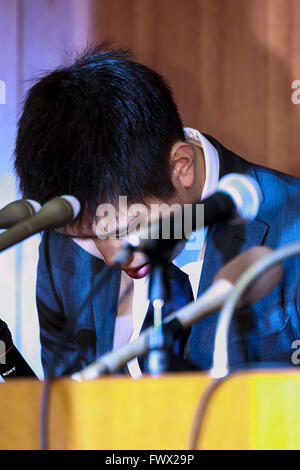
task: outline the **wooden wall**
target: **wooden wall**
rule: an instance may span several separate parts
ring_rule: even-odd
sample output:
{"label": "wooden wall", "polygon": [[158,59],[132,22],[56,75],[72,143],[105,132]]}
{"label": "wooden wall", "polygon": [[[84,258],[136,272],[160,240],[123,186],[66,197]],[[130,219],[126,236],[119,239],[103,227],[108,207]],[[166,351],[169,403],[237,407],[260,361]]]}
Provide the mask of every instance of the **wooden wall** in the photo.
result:
{"label": "wooden wall", "polygon": [[224,144],[249,160],[293,174],[300,176],[300,106],[292,103],[291,96],[294,91],[291,87],[292,82],[300,78],[300,0],[99,0],[94,2],[94,37],[99,41],[109,36],[117,39],[120,45],[130,47],[137,58],[163,74],[172,85],[185,124],[212,134]]}

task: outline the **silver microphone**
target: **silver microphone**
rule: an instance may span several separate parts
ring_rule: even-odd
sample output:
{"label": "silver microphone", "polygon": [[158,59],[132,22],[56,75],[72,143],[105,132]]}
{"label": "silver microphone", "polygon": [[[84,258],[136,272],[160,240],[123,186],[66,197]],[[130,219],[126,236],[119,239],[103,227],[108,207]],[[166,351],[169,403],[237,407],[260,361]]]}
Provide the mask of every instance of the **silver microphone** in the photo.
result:
{"label": "silver microphone", "polygon": [[20,222],[0,235],[0,252],[41,231],[59,228],[69,223],[76,218],[80,211],[80,203],[74,196],[65,195],[64,196],[56,197],[44,204],[40,211],[25,220]]}
{"label": "silver microphone", "polygon": [[36,201],[28,199],[20,199],[22,200],[17,200],[8,204],[0,210],[0,229],[7,229],[18,223],[23,220],[28,218],[32,216],[36,213],[41,209],[41,204]]}

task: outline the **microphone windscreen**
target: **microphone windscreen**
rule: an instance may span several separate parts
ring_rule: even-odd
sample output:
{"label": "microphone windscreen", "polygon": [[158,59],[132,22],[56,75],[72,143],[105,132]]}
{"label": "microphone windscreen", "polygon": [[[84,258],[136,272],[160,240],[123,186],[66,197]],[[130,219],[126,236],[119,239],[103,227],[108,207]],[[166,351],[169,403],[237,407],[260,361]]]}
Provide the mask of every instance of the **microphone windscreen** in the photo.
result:
{"label": "microphone windscreen", "polygon": [[279,283],[282,278],[284,269],[283,270],[283,265],[280,261],[274,265],[270,267],[266,270],[253,282],[250,285],[242,296],[239,303],[237,305],[238,307],[251,305],[264,297],[276,287]]}
{"label": "microphone windscreen", "polygon": [[79,200],[73,196],[69,195],[60,196],[69,203],[72,209],[73,213],[73,217],[74,219],[78,216],[81,209],[81,206]]}
{"label": "microphone windscreen", "polygon": [[258,260],[265,256],[269,255],[273,251],[269,248],[264,246],[256,246],[240,254],[224,265],[218,272],[214,279],[214,281],[221,279],[226,279],[234,285],[242,274],[253,264]]}
{"label": "microphone windscreen", "polygon": [[33,232],[44,230],[49,230],[61,227],[68,224],[75,219],[78,215],[80,211],[80,203],[74,196],[62,195],[54,198],[45,203],[42,208],[35,216],[28,220]]}
{"label": "microphone windscreen", "polygon": [[233,224],[247,223],[253,220],[257,215],[263,197],[262,196],[261,190],[256,180],[248,175],[233,173],[223,176],[219,182],[217,190],[228,194],[234,202],[236,208],[235,215],[229,222]]}
{"label": "microphone windscreen", "polygon": [[[234,285],[245,272],[256,262],[266,256],[270,255],[274,251],[270,248],[265,246],[256,246],[242,253],[222,267],[213,280],[226,279]],[[282,263],[277,263],[260,275],[249,287],[243,296],[239,304],[244,306],[252,304],[265,296],[278,284],[282,277],[283,273],[283,267]]]}

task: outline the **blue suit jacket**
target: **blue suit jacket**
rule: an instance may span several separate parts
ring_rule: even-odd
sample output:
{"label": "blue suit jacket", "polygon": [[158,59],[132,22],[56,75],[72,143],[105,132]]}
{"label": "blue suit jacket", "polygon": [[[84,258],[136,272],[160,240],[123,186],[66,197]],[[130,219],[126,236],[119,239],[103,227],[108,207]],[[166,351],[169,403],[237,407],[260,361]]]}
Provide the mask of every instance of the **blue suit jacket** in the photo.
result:
{"label": "blue suit jacket", "polygon": [[[86,252],[70,239],[51,231],[44,233],[40,246],[37,281],[37,303],[39,316],[42,351],[42,361],[45,373],[58,375],[69,374],[82,368],[112,348],[114,325],[120,281],[120,271],[106,266],[102,261]],[[209,230],[203,268],[198,291],[198,296],[209,287],[213,278],[222,265],[252,246],[263,245],[276,248],[300,237],[300,179],[289,176],[245,161],[225,148],[210,136],[206,136],[218,150],[220,161],[220,176],[233,172],[248,174],[257,179],[263,194],[263,200],[257,218],[247,225],[231,226],[224,224],[216,225]],[[300,339],[299,295],[300,259],[296,258],[285,262],[285,274],[280,284],[269,294],[259,302],[235,314],[230,331],[230,363],[236,365],[258,361],[277,362],[291,366],[292,344],[295,339]],[[211,367],[218,312],[193,325],[189,341],[189,358],[204,370]]]}

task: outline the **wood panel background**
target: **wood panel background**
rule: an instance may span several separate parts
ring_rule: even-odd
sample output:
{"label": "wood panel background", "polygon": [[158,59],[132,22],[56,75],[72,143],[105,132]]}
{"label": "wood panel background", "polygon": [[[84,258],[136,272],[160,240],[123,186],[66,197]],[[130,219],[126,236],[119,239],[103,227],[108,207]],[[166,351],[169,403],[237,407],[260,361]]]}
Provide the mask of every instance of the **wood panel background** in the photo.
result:
{"label": "wood panel background", "polygon": [[165,76],[173,88],[185,125],[195,127],[216,137],[224,144],[249,160],[296,175],[300,177],[300,106],[292,103],[291,96],[294,91],[291,87],[292,82],[300,78],[300,0],[99,0],[94,2],[94,38],[99,41],[113,36],[120,45],[131,48],[137,59],[154,68]]}

